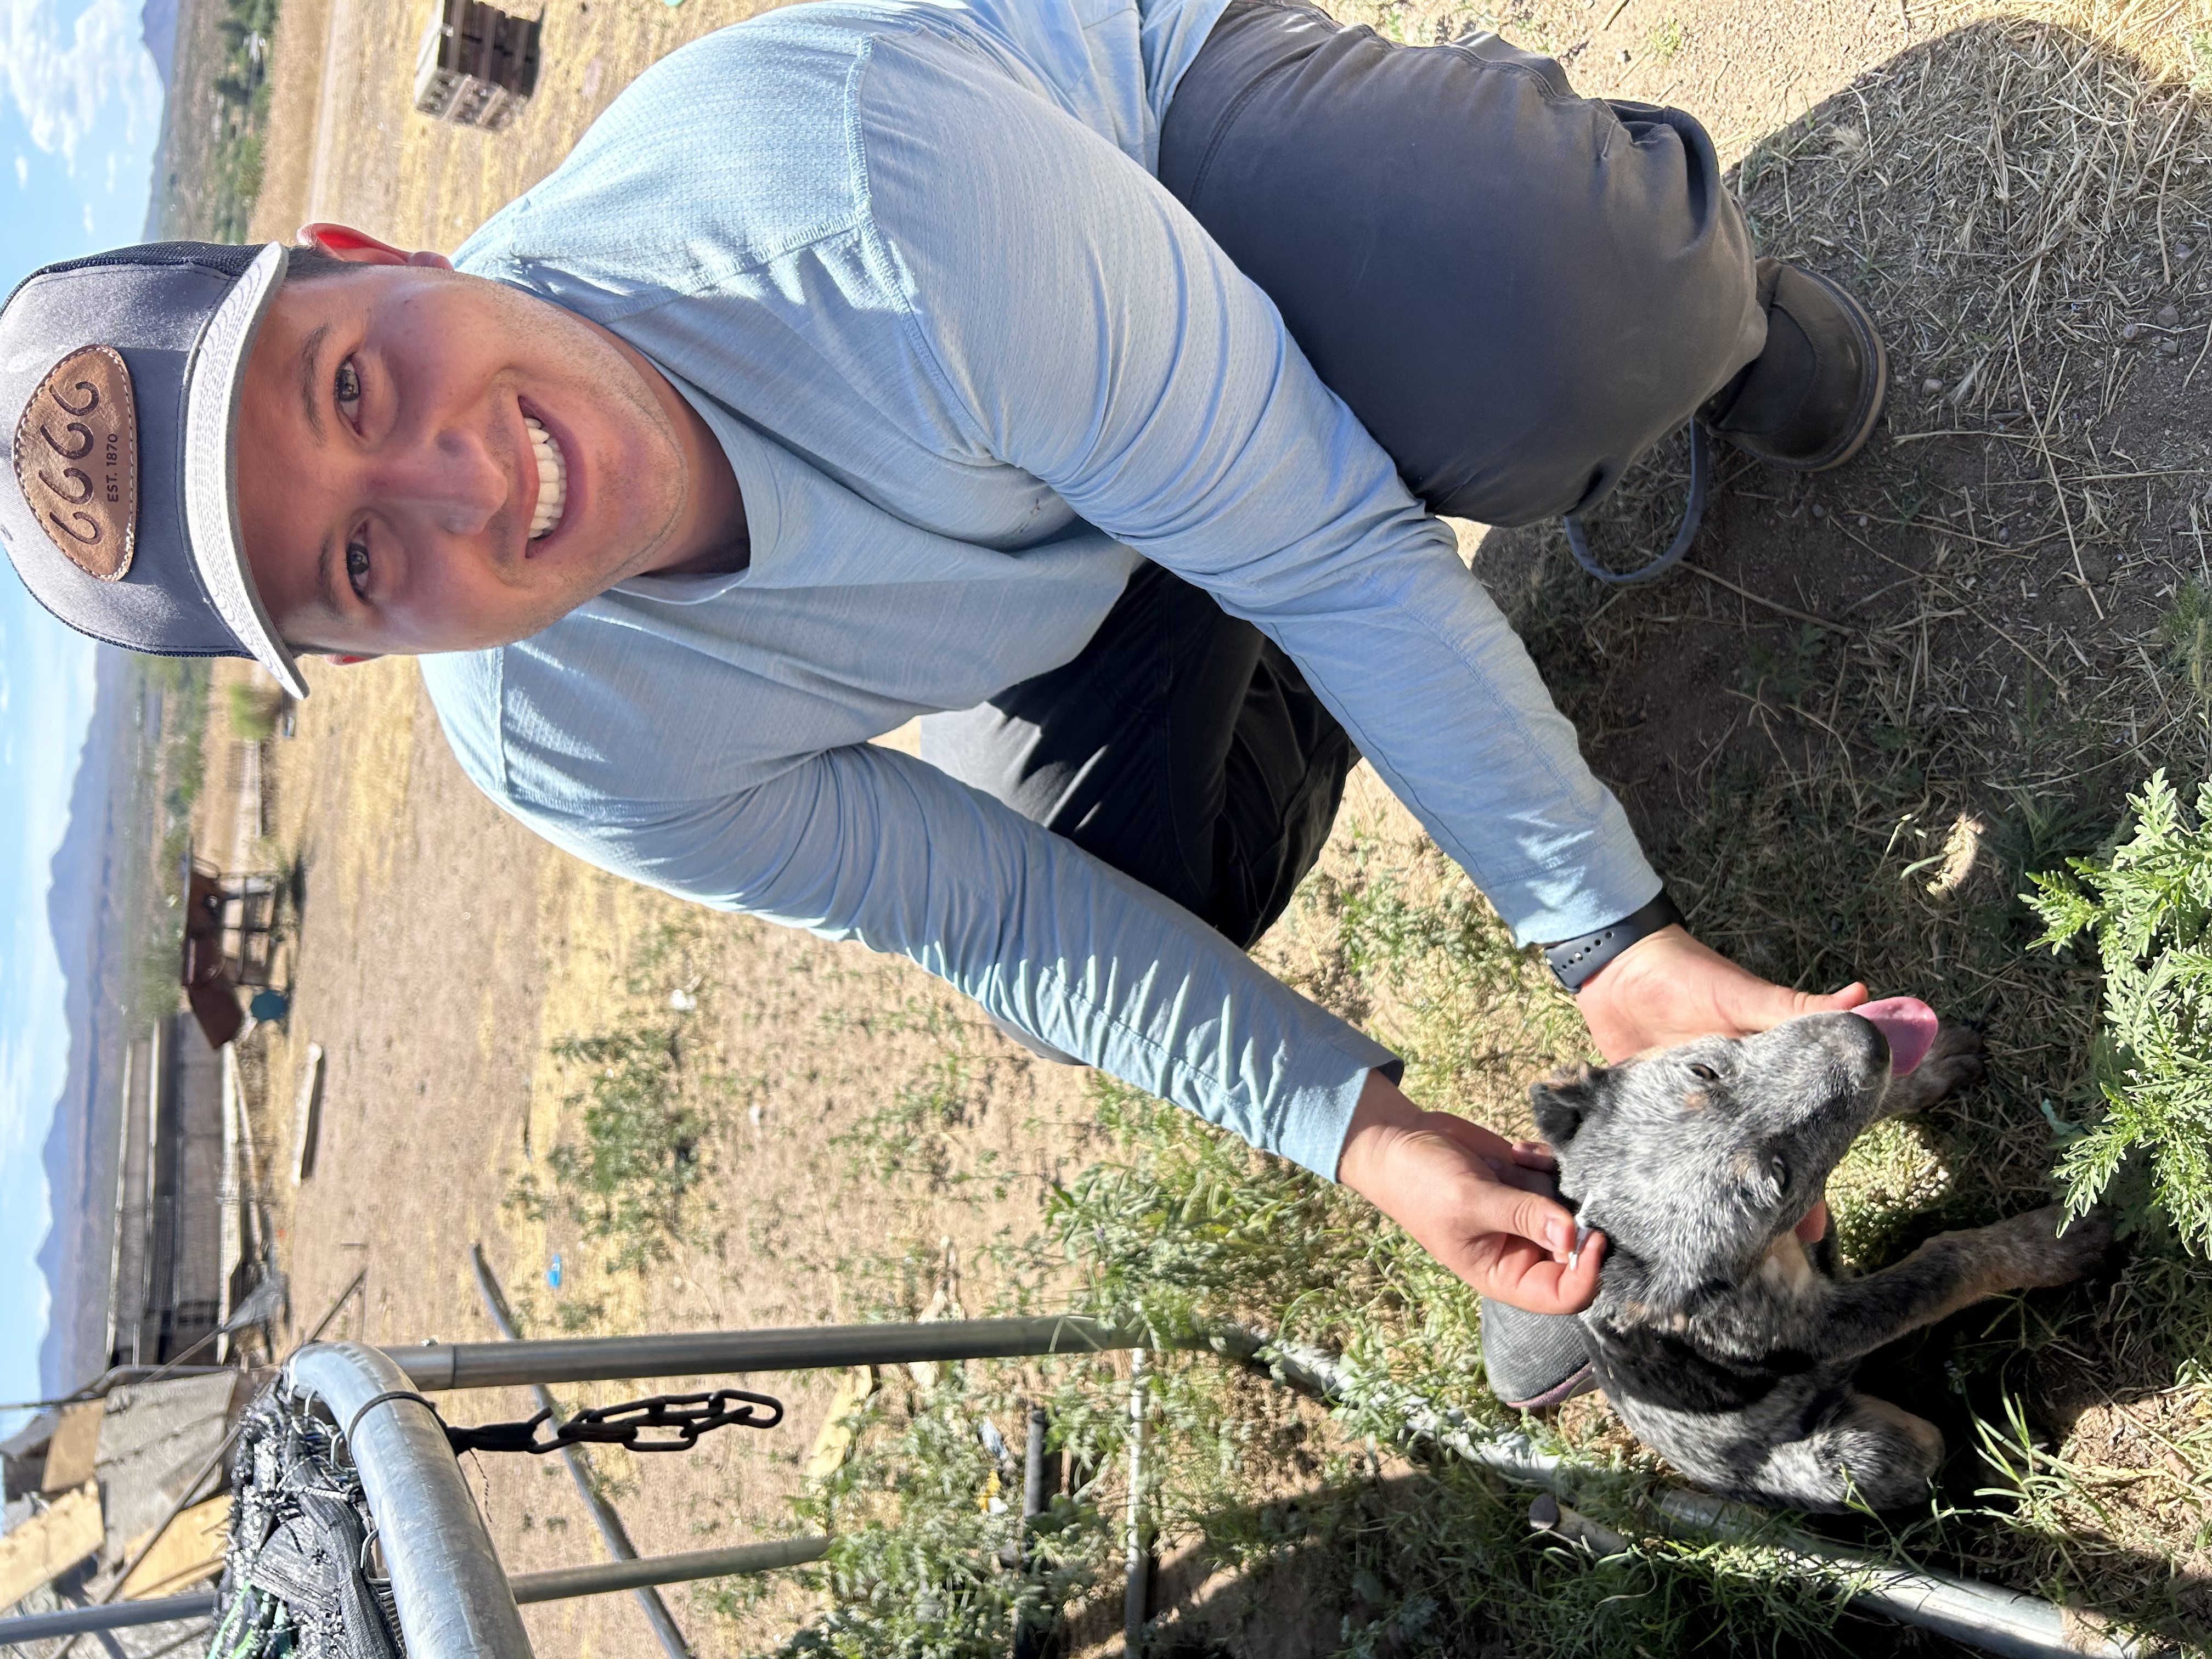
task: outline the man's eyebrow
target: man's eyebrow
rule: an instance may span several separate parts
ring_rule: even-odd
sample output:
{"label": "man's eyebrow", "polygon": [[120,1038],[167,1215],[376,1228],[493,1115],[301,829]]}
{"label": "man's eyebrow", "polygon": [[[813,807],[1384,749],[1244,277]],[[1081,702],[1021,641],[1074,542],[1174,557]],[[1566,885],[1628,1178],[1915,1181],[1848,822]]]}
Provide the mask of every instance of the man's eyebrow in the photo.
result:
{"label": "man's eyebrow", "polygon": [[306,337],[301,355],[301,386],[302,404],[309,426],[318,443],[325,438],[320,410],[321,398],[318,363],[322,347],[330,331],[330,324],[325,323],[315,327]]}
{"label": "man's eyebrow", "polygon": [[316,570],[319,597],[325,613],[332,618],[343,618],[334,580],[332,552],[337,540],[326,532],[316,556]]}

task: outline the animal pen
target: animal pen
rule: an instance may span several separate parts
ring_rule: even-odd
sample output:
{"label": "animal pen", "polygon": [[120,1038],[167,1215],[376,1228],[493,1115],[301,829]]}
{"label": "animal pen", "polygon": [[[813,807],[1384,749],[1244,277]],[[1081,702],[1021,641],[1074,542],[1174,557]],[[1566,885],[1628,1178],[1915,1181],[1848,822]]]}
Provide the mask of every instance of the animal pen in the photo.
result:
{"label": "animal pen", "polygon": [[[580,1442],[622,1443],[636,1451],[684,1449],[718,1425],[775,1429],[782,1407],[768,1396],[731,1388],[594,1409],[561,1423],[550,1403],[528,1421],[470,1428],[452,1424],[432,1396],[483,1388],[676,1377],[748,1376],[778,1372],[1133,1351],[1131,1413],[1143,1424],[1147,1352],[1162,1334],[1081,1318],[1046,1316],[376,1348],[352,1342],[311,1343],[294,1353],[239,1424],[230,1552],[218,1590],[0,1620],[0,1644],[201,1616],[216,1620],[210,1653],[249,1659],[289,1651],[351,1659],[530,1659],[520,1606],[623,1590],[637,1591],[671,1659],[689,1651],[650,1586],[786,1569],[823,1558],[834,1540],[817,1534],[641,1559],[629,1555],[618,1523],[593,1506],[613,1559],[605,1565],[509,1577],[503,1570],[456,1457],[459,1450],[547,1452]],[[1996,1654],[2139,1659],[2149,1650],[2131,1638],[2038,1598],[1864,1556],[1806,1534],[1778,1534],[1761,1512],[1675,1488],[1653,1505],[1654,1526],[1711,1538],[1755,1537],[1780,1549],[1792,1569],[1846,1584],[1856,1606]],[[1405,1437],[1537,1491],[1530,1522],[1597,1555],[1626,1547],[1626,1539],[1567,1506],[1589,1475],[1522,1436],[1479,1431],[1415,1398],[1399,1398]],[[1283,1385],[1325,1400],[1356,1395],[1361,1382],[1332,1358],[1232,1325],[1172,1339],[1173,1346],[1264,1370]],[[1145,1562],[1135,1496],[1128,1516],[1127,1655],[1143,1650]],[[1031,1413],[1024,1477],[1025,1519],[1042,1509],[1045,1423]],[[1012,1650],[1026,1659],[1043,1652],[1043,1632],[1017,1630]],[[1142,1432],[1130,1438],[1131,1493],[1141,1493]],[[496,1324],[509,1328],[494,1293],[486,1292]]]}

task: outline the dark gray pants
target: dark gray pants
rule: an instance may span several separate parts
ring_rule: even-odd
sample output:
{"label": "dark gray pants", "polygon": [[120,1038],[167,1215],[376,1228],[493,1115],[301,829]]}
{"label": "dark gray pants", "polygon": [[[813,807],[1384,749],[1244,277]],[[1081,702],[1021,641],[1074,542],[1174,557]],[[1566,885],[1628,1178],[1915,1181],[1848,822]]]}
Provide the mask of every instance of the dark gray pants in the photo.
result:
{"label": "dark gray pants", "polygon": [[[1306,357],[1393,457],[1412,489],[1437,512],[1512,526],[1586,507],[1610,489],[1638,453],[1673,430],[1758,354],[1765,338],[1748,238],[1703,128],[1680,111],[1576,99],[1558,64],[1486,36],[1441,48],[1399,46],[1286,0],[1234,0],[1177,88],[1162,129],[1159,176],[1247,275],[1271,295]],[[1281,651],[1188,584],[1146,566],[1079,658],[966,712],[925,721],[923,755],[1182,904],[1243,946],[1266,931],[1321,852],[1357,751]]]}
{"label": "dark gray pants", "polygon": [[1285,654],[1249,623],[1228,617],[1206,592],[1149,563],[1139,568],[1086,649],[1070,664],[1016,685],[975,709],[924,720],[922,757],[992,795],[1187,908],[1239,945],[1249,949],[1279,915],[1325,844],[1358,750]]}

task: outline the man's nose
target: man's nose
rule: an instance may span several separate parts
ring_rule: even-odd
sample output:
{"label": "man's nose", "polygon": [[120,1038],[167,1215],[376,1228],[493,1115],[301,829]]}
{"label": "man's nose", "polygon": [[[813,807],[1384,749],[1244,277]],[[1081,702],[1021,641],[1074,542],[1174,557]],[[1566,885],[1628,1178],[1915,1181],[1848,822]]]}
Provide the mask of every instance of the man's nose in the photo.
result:
{"label": "man's nose", "polygon": [[371,487],[392,509],[413,513],[439,532],[460,538],[481,534],[497,514],[508,504],[514,491],[513,481],[478,435],[456,426],[425,434],[419,441],[392,451],[380,459]]}

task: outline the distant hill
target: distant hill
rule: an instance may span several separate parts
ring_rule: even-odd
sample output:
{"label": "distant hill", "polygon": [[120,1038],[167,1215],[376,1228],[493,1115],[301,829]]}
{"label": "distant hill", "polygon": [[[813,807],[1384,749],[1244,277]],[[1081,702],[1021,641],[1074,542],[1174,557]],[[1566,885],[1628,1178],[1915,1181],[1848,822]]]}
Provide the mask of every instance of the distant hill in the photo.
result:
{"label": "distant hill", "polygon": [[171,83],[178,33],[180,0],[145,0],[142,28],[143,41],[152,56],[165,86]]}
{"label": "distant hill", "polygon": [[37,1259],[52,1297],[49,1326],[39,1355],[41,1382],[58,1390],[74,1387],[104,1367],[108,1279],[113,1231],[122,1058],[127,1044],[124,1002],[131,985],[133,945],[127,920],[144,807],[139,770],[138,687],[125,653],[103,647],[97,659],[95,704],[71,798],[67,830],[52,864],[48,920],[65,983],[64,1012],[70,1031],[69,1067],[43,1155],[53,1220]]}

